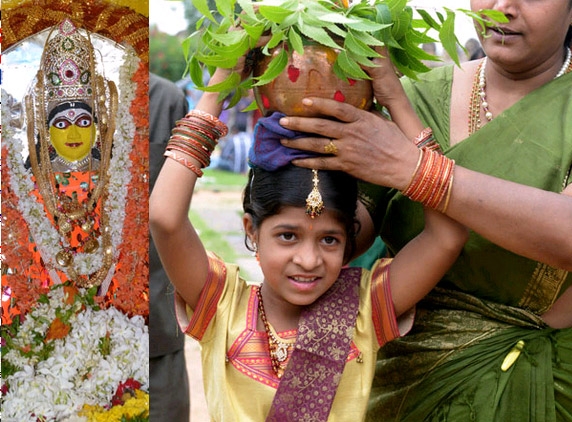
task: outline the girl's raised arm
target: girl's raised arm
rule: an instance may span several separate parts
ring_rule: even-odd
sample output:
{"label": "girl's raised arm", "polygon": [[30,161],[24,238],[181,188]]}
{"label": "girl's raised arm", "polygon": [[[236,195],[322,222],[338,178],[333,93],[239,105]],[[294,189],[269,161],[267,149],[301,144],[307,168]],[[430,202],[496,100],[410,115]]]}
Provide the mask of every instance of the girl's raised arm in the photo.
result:
{"label": "girl's raised arm", "polygon": [[[196,182],[199,176],[202,165],[198,159],[177,149],[171,157],[165,161],[150,197],[150,210],[149,219],[151,232],[165,271],[178,292],[189,306],[193,309],[196,304],[207,277],[208,263],[206,252],[202,243],[188,216]],[[218,101],[218,93],[204,92],[196,107],[196,111],[207,113],[213,116],[219,116],[222,110],[222,106]],[[217,70],[211,79],[210,84],[215,84],[226,78],[226,70]],[[198,171],[192,170],[193,166]]]}

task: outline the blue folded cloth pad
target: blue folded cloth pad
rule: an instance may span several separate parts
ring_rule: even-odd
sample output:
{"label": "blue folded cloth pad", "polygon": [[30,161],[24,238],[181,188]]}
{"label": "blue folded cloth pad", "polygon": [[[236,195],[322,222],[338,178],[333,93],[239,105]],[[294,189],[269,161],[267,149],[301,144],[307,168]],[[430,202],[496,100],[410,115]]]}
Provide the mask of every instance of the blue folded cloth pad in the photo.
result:
{"label": "blue folded cloth pad", "polygon": [[279,124],[279,120],[286,115],[275,111],[271,116],[260,118],[257,123],[254,129],[254,139],[249,152],[249,164],[253,167],[259,167],[268,171],[274,171],[285,166],[295,159],[315,157],[319,154],[286,147],[280,143],[280,139],[296,139],[309,136],[316,136],[316,135],[300,132],[290,130],[283,127]]}

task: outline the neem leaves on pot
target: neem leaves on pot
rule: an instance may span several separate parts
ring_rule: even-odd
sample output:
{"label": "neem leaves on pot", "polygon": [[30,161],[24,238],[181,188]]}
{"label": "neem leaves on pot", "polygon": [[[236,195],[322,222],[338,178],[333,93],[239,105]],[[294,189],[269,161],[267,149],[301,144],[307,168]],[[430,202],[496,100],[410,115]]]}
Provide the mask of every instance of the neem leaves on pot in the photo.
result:
{"label": "neem leaves on pot", "polygon": [[[378,57],[375,47],[386,46],[393,63],[401,74],[412,77],[429,70],[424,61],[439,61],[439,58],[424,51],[422,47],[424,43],[439,42],[452,59],[459,65],[457,49],[459,43],[454,32],[455,15],[459,12],[469,15],[483,26],[492,21],[502,21],[504,14],[491,11],[482,11],[478,14],[462,9],[455,10],[447,9],[431,14],[426,10],[409,6],[409,0],[357,0],[349,4],[341,0],[214,0],[216,11],[210,11],[208,0],[193,0],[193,4],[203,16],[197,23],[197,30],[184,41],[190,77],[199,88],[206,91],[219,92],[222,97],[233,96],[227,107],[232,107],[254,87],[258,104],[263,112],[270,112],[275,106],[264,92],[276,91],[277,78],[293,83],[287,91],[306,92],[350,102],[351,95],[346,94],[348,86],[370,79],[361,66],[372,66],[371,58]],[[205,70],[212,74],[217,67],[233,69],[240,58],[256,47],[263,35],[267,41],[257,50],[255,67],[256,71],[242,82],[238,73],[232,73],[225,81],[210,87],[204,87],[203,78]],[[321,70],[320,78],[325,80],[318,85],[314,83],[318,78],[317,73],[308,71],[299,62],[309,44],[330,48],[328,66],[333,73],[333,80]],[[358,94],[370,96],[363,104],[363,99],[351,100],[353,105],[369,108],[372,94]],[[438,35],[438,41],[429,35],[429,30]],[[265,67],[258,65],[261,57]],[[272,87],[262,88],[273,82]]]}

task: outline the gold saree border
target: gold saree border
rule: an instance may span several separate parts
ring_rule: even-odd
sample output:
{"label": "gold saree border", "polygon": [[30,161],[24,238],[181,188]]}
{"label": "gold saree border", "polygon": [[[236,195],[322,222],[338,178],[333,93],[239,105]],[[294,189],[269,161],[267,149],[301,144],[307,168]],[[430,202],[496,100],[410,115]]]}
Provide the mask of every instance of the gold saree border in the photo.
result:
{"label": "gold saree border", "polygon": [[556,300],[561,289],[569,273],[565,270],[553,267],[542,263],[538,263],[519,303],[519,306],[525,309],[533,310],[536,313],[541,314],[547,311]]}

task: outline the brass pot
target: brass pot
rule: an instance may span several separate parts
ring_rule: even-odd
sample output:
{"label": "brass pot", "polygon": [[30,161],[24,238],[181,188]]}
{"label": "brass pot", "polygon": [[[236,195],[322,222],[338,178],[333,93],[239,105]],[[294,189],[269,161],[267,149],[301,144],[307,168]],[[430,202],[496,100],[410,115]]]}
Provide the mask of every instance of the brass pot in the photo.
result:
{"label": "brass pot", "polygon": [[[333,71],[333,66],[338,54],[339,50],[316,44],[309,44],[304,46],[304,54],[300,55],[295,51],[290,55],[286,69],[275,79],[266,85],[254,87],[254,95],[258,106],[264,116],[268,116],[275,111],[294,116],[315,116],[302,105],[302,98],[313,97],[328,98],[347,103],[359,108],[368,110],[372,107],[373,95],[371,80],[340,80]],[[280,53],[282,47],[275,47],[269,56],[260,55],[254,64],[253,73],[255,77],[261,75],[273,57]]]}

